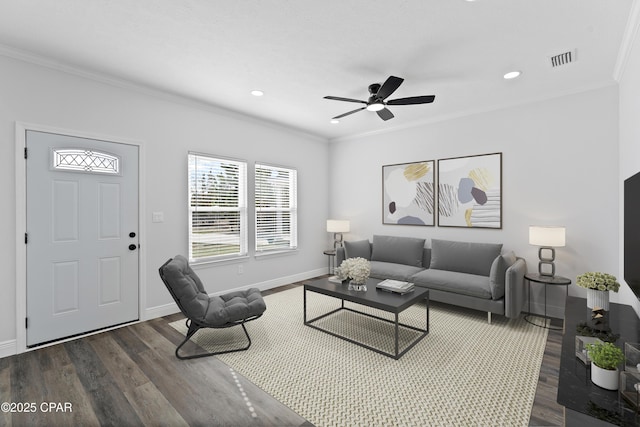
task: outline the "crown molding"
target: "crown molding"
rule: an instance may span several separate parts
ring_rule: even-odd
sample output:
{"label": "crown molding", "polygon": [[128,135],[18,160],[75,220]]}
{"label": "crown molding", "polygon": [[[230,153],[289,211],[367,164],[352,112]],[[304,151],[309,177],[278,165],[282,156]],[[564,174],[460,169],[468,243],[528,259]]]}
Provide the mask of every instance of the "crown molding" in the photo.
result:
{"label": "crown molding", "polygon": [[612,80],[608,82],[602,82],[556,93],[552,95],[541,96],[525,98],[517,101],[473,109],[469,109],[450,114],[443,114],[425,119],[415,121],[390,128],[366,132],[329,139],[329,143],[345,142],[351,140],[357,140],[362,138],[391,133],[432,124],[490,112],[514,108],[547,101],[550,100],[615,86],[617,87],[617,82]]}
{"label": "crown molding", "polygon": [[628,60],[631,54],[636,37],[640,28],[640,0],[634,0],[632,4],[627,23],[616,61],[613,73],[613,78],[618,82],[620,82],[625,72]]}
{"label": "crown molding", "polygon": [[21,61],[93,81],[113,86],[122,89],[139,93],[166,101],[188,106],[238,120],[249,121],[267,127],[296,134],[321,142],[327,143],[328,139],[324,136],[311,133],[305,130],[274,121],[271,121],[200,100],[165,91],[128,80],[93,71],[89,71],[80,67],[61,62],[51,58],[16,49],[6,45],[0,44],[0,55]]}

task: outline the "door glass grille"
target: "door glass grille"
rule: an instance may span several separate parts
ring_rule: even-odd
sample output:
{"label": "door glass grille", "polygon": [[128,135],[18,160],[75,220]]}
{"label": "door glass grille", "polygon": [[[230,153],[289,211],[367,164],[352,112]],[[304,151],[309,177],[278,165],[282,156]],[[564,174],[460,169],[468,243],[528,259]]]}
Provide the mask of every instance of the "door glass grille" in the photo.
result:
{"label": "door glass grille", "polygon": [[116,156],[110,154],[94,151],[79,149],[53,149],[53,169],[60,170],[110,174],[120,174],[120,159]]}

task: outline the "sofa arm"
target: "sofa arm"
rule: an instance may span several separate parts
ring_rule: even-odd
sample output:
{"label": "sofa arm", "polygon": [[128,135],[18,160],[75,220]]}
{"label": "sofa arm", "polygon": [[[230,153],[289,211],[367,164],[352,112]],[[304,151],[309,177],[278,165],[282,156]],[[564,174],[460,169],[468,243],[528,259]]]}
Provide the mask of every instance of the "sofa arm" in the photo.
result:
{"label": "sofa arm", "polygon": [[337,247],[336,249],[335,262],[335,266],[338,268],[345,259],[345,251],[344,247]]}
{"label": "sofa arm", "polygon": [[524,276],[526,273],[526,261],[522,258],[518,258],[514,264],[506,270],[505,277],[505,316],[509,318],[515,318],[519,317],[525,302],[525,295]]}

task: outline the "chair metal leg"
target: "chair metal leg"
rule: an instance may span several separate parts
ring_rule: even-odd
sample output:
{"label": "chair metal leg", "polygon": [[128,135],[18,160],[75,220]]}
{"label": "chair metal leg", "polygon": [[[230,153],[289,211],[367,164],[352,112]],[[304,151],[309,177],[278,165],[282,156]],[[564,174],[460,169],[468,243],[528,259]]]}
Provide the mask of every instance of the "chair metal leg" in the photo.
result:
{"label": "chair metal leg", "polygon": [[229,353],[243,351],[247,350],[251,345],[251,340],[247,330],[244,324],[244,321],[240,324],[247,338],[248,343],[245,347],[234,349],[216,352],[199,353],[194,355],[186,356],[180,356],[179,351],[184,344],[199,330],[204,329],[197,325],[189,319],[188,319],[186,323],[188,327],[188,331],[184,340],[180,343],[176,349],[175,354],[177,358],[181,360],[185,360],[216,355]]}

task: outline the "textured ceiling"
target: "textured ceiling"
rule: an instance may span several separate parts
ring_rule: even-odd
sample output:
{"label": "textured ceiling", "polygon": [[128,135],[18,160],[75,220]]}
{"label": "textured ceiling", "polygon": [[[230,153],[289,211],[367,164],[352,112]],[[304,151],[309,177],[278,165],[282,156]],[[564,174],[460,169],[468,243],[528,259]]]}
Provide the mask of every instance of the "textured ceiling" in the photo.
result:
{"label": "textured ceiling", "polygon": [[[2,0],[0,7],[0,45],[89,72],[123,80],[288,126],[329,139],[379,132],[474,112],[539,100],[614,83],[613,72],[633,0],[427,0],[326,0],[322,1],[250,0],[222,1],[199,0]],[[389,98],[436,94],[434,104],[389,107],[396,117],[384,123],[374,112],[362,111],[344,118],[336,126],[329,123],[331,117],[358,108],[357,104],[322,99],[326,95],[366,99],[368,84],[384,81],[390,74],[405,78],[404,84]],[[562,67],[551,68],[548,56],[576,48],[578,61]],[[501,75],[516,68],[524,73],[518,79],[507,81]],[[250,96],[251,89],[263,89],[264,97]]]}

